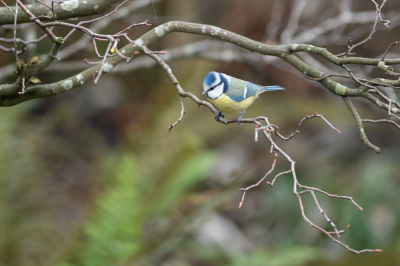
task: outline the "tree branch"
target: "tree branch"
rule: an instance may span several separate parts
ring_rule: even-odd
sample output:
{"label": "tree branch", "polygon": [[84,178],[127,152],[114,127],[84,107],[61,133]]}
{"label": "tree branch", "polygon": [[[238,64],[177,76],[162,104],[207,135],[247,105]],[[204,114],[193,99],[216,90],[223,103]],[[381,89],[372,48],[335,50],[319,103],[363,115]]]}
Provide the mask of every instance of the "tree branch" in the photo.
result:
{"label": "tree branch", "polygon": [[359,115],[356,109],[349,98],[347,97],[342,97],[342,98],[346,104],[349,110],[353,116],[355,120],[361,139],[367,147],[373,150],[378,154],[380,154],[381,153],[380,148],[372,144],[368,139],[365,133],[365,131],[363,125],[362,120]]}
{"label": "tree branch", "polygon": [[[125,33],[129,27],[113,35],[98,34],[91,30],[82,26],[83,22],[77,25],[60,21],[43,23],[38,19],[63,19],[69,16],[73,17],[87,15],[92,11],[100,12],[99,2],[103,4],[103,9],[110,7],[118,1],[91,1],[90,5],[93,10],[88,10],[85,5],[74,0],[58,3],[51,10],[54,16],[50,17],[40,13],[42,7],[48,14],[49,8],[40,4],[24,6],[21,1],[17,0],[18,4],[28,16],[28,21],[33,21],[47,33],[54,43],[52,50],[46,58],[28,64],[18,61],[16,74],[19,76],[14,84],[0,85],[0,106],[10,106],[36,98],[49,97],[83,85],[87,81],[93,80],[95,84],[99,81],[102,73],[108,73],[119,64],[124,61],[128,62],[140,51],[154,60],[163,68],[180,96],[181,116],[169,127],[167,132],[180,123],[185,113],[183,98],[187,97],[193,100],[196,104],[208,107],[210,111],[215,114],[219,111],[208,102],[200,100],[195,94],[184,91],[170,68],[162,58],[147,48],[149,44],[172,32],[179,32],[209,36],[238,46],[255,53],[272,56],[286,61],[299,71],[303,76],[320,83],[332,93],[341,96],[348,107],[356,122],[362,141],[370,148],[380,154],[380,149],[371,143],[366,136],[362,123],[373,121],[362,120],[358,114],[349,97],[364,97],[381,108],[388,110],[389,116],[397,117],[391,114],[400,113],[398,103],[382,94],[375,86],[389,86],[395,89],[400,85],[398,80],[376,79],[371,81],[357,78],[346,64],[368,65],[375,66],[391,77],[395,74],[389,65],[400,64],[400,59],[374,59],[358,57],[350,57],[344,58],[336,56],[323,48],[307,44],[267,45],[217,27],[209,25],[175,21],[165,23],[149,31],[133,42]],[[350,197],[331,194],[320,189],[301,185],[296,177],[295,162],[272,140],[272,133],[285,140],[291,139],[298,133],[303,122],[314,117],[320,117],[334,129],[341,133],[321,115],[316,114],[307,116],[302,120],[293,134],[286,138],[277,132],[277,126],[270,124],[267,117],[245,118],[239,120],[243,123],[252,123],[256,125],[255,138],[257,142],[259,130],[266,137],[275,155],[275,159],[270,170],[256,184],[240,189],[243,193],[242,200],[239,206],[243,204],[245,193],[249,190],[259,185],[273,172],[278,154],[282,155],[290,164],[290,170],[281,172],[268,184],[272,187],[277,178],[285,174],[291,173],[293,180],[293,192],[298,199],[302,216],[307,223],[325,234],[336,243],[357,254],[365,252],[379,252],[379,249],[354,250],[334,237],[338,237],[348,229],[338,230],[336,226],[321,207],[314,192],[320,192],[326,196],[350,201],[361,210],[363,209]],[[28,78],[42,71],[54,61],[63,42],[63,38],[57,38],[48,27],[55,27],[62,26],[71,28],[75,30],[79,30],[92,37],[97,54],[101,58],[101,62],[94,62],[93,66],[75,75],[63,80],[49,84],[29,86]],[[350,76],[339,76],[352,79],[361,86],[357,88],[350,88],[335,81],[330,77],[339,77],[335,74],[327,74],[309,64],[293,53],[304,52],[321,56],[329,62],[341,66],[347,70]],[[311,194],[317,208],[333,229],[333,232],[327,231],[309,220],[305,213],[302,198],[307,193]],[[300,5],[293,11],[297,15],[289,24],[291,28],[287,30],[282,39],[291,40],[300,20],[301,10],[306,7],[305,2],[299,0]],[[108,41],[106,52],[102,56],[97,52],[96,40]],[[122,48],[116,48],[122,35],[131,43]],[[25,17],[13,16],[11,8],[7,14],[18,23],[24,22]],[[221,116],[218,121],[225,124],[236,123],[236,119],[225,119]],[[6,19],[1,13],[4,9],[0,9],[0,26]],[[370,92],[378,94],[383,100],[378,99]],[[15,53],[18,54],[15,35]],[[61,10],[67,11],[64,18]],[[378,120],[374,121],[392,123],[387,121]]]}
{"label": "tree branch", "polygon": [[[54,12],[56,15],[55,19],[60,20],[72,18],[96,15],[105,11],[109,9],[120,0],[94,0],[88,1],[68,0],[63,2],[60,4],[56,3],[54,6]],[[48,16],[49,8],[39,3],[34,3],[26,7],[37,17],[42,16]],[[6,7],[2,7],[0,10],[0,25],[12,24],[14,21],[14,17]],[[20,9],[17,21],[18,24],[22,23],[31,22],[31,18]],[[10,7],[10,10],[15,14],[16,8],[15,7]],[[44,20],[50,20],[47,18],[41,18]]]}
{"label": "tree branch", "polygon": [[[125,46],[121,50],[124,55],[129,56],[139,49],[138,46],[146,46],[155,41],[172,32],[180,32],[204,35],[212,37],[232,43],[250,51],[266,55],[279,57],[286,61],[296,68],[305,76],[313,78],[322,78],[325,74],[304,62],[292,53],[295,52],[307,52],[321,55],[331,62],[339,65],[348,64],[354,64],[383,65],[400,63],[400,59],[387,59],[384,64],[378,59],[373,59],[354,57],[340,58],[327,51],[326,49],[306,44],[276,45],[269,45],[258,42],[226,30],[213,26],[201,24],[175,21],[172,21],[161,25],[151,30],[143,35],[134,42]],[[385,110],[389,105],[382,102],[361,88],[353,89],[347,87],[335,81],[328,77],[318,81],[331,92],[337,95],[343,96],[362,97],[366,98]],[[26,94],[24,98],[17,98],[13,97],[1,100],[0,105],[6,106],[15,104],[35,98],[52,96],[54,88],[59,88],[57,93],[64,92],[61,85],[65,80],[54,83],[30,87],[27,91],[32,91],[32,93]],[[105,62],[110,64],[114,67],[126,59],[119,57],[117,58],[108,58]],[[66,80],[72,80],[78,75],[86,77],[87,71],[98,71],[96,67],[92,67]],[[80,86],[82,82],[72,82],[72,88]],[[400,113],[400,110],[393,108],[392,113]],[[54,26],[57,23],[48,23],[48,25]],[[0,97],[2,96],[0,89]]]}

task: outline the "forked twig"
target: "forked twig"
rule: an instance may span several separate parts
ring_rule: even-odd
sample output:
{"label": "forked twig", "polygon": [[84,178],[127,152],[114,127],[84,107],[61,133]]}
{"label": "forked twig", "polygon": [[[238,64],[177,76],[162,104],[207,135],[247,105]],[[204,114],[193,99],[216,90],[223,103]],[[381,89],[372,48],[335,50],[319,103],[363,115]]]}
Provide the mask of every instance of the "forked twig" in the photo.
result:
{"label": "forked twig", "polygon": [[347,44],[346,42],[346,44],[348,48],[349,49],[345,52],[338,55],[336,56],[342,56],[351,55],[351,51],[355,48],[363,44],[372,39],[372,37],[376,31],[376,28],[378,20],[385,25],[386,28],[389,28],[389,24],[392,22],[388,20],[383,20],[381,16],[381,11],[383,7],[387,0],[384,0],[380,6],[373,0],[370,1],[375,5],[376,11],[376,18],[371,31],[368,37],[362,41],[359,42],[359,43],[352,45],[350,45],[351,41],[349,37]]}
{"label": "forked twig", "polygon": [[349,110],[353,116],[355,120],[361,139],[367,147],[373,150],[377,153],[379,154],[381,153],[380,148],[371,143],[367,137],[365,133],[364,126],[363,128],[362,120],[359,115],[356,109],[349,98],[350,97],[342,97]]}
{"label": "forked twig", "polygon": [[282,135],[277,131],[277,127],[274,125],[268,125],[265,127],[258,128],[257,130],[262,130],[273,127],[273,132],[282,139],[286,141],[292,138],[299,133],[300,133],[300,128],[303,122],[304,122],[309,119],[317,117],[319,117],[325,121],[330,127],[336,131],[336,132],[341,133],[340,130],[339,130],[330,123],[327,119],[317,112],[316,113],[312,115],[308,115],[301,120],[297,128],[292,134],[287,137],[285,137]]}
{"label": "forked twig", "polygon": [[240,190],[238,191],[243,191],[243,194],[242,199],[239,205],[239,208],[241,208],[244,202],[245,195],[247,191],[251,189],[260,185],[269,174],[273,171],[276,164],[277,158],[279,153],[275,152],[275,157],[272,165],[270,170],[256,183],[252,185],[245,188],[238,189]]}
{"label": "forked twig", "polygon": [[[331,128],[340,133],[329,121],[320,114],[316,113],[302,119],[299,124],[295,132],[288,137],[284,137],[277,131],[278,127],[270,123],[266,117],[247,118],[239,120],[244,123],[253,123],[255,126],[254,140],[258,141],[260,131],[269,142],[268,147],[271,153],[275,152],[275,157],[270,170],[256,183],[250,186],[239,189],[243,194],[239,209],[243,204],[245,195],[247,191],[258,186],[274,171],[278,154],[282,155],[290,164],[290,170],[278,173],[271,182],[267,182],[268,185],[273,186],[278,177],[291,173],[293,180],[293,192],[298,199],[301,212],[303,219],[313,227],[324,233],[336,243],[344,247],[351,252],[358,254],[365,252],[379,252],[379,249],[374,249],[354,250],[334,237],[338,237],[348,229],[348,225],[344,230],[338,230],[336,226],[321,207],[314,192],[319,192],[329,197],[348,200],[350,201],[361,210],[363,209],[354,201],[352,197],[333,194],[329,193],[317,188],[301,185],[298,181],[295,169],[295,161],[288,156],[272,139],[273,133],[282,139],[289,140],[299,133],[302,123],[309,119],[316,117],[322,118]],[[146,22],[131,24],[130,26],[112,35],[100,34],[96,33],[88,28],[81,26],[83,23],[76,25],[63,22],[56,22],[42,23],[39,17],[34,16],[21,1],[17,0],[17,10],[18,6],[40,27],[44,30],[49,38],[56,44],[62,44],[62,38],[56,37],[52,31],[51,27],[56,26],[60,26],[72,28],[71,32],[78,30],[89,36],[93,39],[95,51],[101,61],[92,63],[85,61],[90,64],[98,64],[97,68],[91,69],[91,74],[95,85],[99,80],[103,71],[109,72],[110,68],[105,68],[107,58],[114,56],[118,56],[129,61],[138,51],[132,51],[132,57],[126,56],[125,52],[119,52],[118,47],[119,38],[123,37],[133,44],[133,41],[128,37],[127,32],[132,26],[151,25]],[[201,100],[191,93],[184,91],[170,68],[157,54],[166,53],[162,51],[151,52],[147,47],[134,44],[134,49],[142,51],[145,54],[153,59],[163,68],[175,87],[180,97],[181,112],[179,119],[168,128],[168,132],[182,120],[185,113],[183,98],[188,97],[199,105],[207,106],[214,114],[218,111],[209,103]],[[311,193],[317,208],[324,217],[327,222],[333,227],[333,232],[327,231],[313,223],[305,214],[302,200],[302,196],[307,193]],[[374,88],[371,84],[377,84],[372,82],[356,78],[351,71],[343,64],[337,63],[347,69],[351,76],[338,75],[334,74],[325,76],[321,73],[317,74],[310,78],[318,81],[333,76],[353,79],[364,87]],[[360,132],[363,131],[362,122],[363,122],[347,97],[343,98],[355,118]],[[375,31],[376,23],[379,20],[387,26],[389,22],[382,19],[380,12],[386,0],[384,0],[382,4],[377,11],[377,17],[369,39]],[[301,13],[299,8],[296,18],[292,20],[291,25],[293,26],[288,35],[293,35],[298,25]],[[102,41],[106,41],[108,45],[105,52],[102,56],[97,49],[96,40]],[[208,26],[203,26],[197,28],[193,27],[193,31],[199,34],[207,31],[215,32],[215,29]],[[328,57],[336,60],[340,60],[322,50],[322,52],[315,47],[308,47],[315,52],[318,52],[326,58]],[[389,99],[387,108],[389,116],[395,116],[391,113],[394,102]],[[22,77],[22,91],[20,94],[24,93],[29,81]],[[228,120],[220,117],[219,122],[226,124],[236,123],[235,119]],[[15,24],[14,42],[16,57],[18,59],[16,31],[17,28]],[[281,49],[285,53],[285,57],[295,60],[294,56],[288,52],[289,48]],[[350,47],[347,54],[355,47],[367,41],[367,39],[358,44]],[[124,3],[128,1],[123,1],[113,12]],[[53,5],[52,6],[53,17],[55,17]],[[17,20],[17,12],[16,10],[15,21]],[[158,35],[156,29],[154,36]],[[302,9],[306,4],[302,3]],[[369,63],[371,66],[375,63]],[[153,4],[153,0],[149,1]],[[397,126],[396,122],[392,122]]]}
{"label": "forked twig", "polygon": [[[366,252],[381,252],[381,249],[370,249],[356,250],[351,248],[347,245],[332,236],[333,234],[339,237],[343,233],[347,230],[349,226],[342,230],[338,230],[335,224],[327,215],[320,205],[315,195],[314,191],[319,192],[329,197],[349,200],[356,206],[361,210],[363,209],[354,201],[352,197],[347,196],[343,196],[329,193],[317,188],[305,186],[299,183],[296,175],[295,166],[295,161],[290,158],[280,147],[276,145],[272,138],[271,133],[268,129],[275,126],[269,123],[268,119],[258,117],[257,120],[263,120],[267,123],[263,130],[261,131],[271,144],[277,152],[283,155],[287,159],[291,166],[290,171],[282,172],[276,176],[271,184],[272,185],[275,181],[277,177],[290,172],[292,173],[294,183],[293,192],[299,200],[299,204],[301,212],[303,219],[313,227],[317,229],[327,235],[331,240],[340,245],[344,247],[348,250],[353,253],[358,254]],[[327,231],[313,223],[306,215],[304,210],[304,206],[301,197],[306,193],[310,193],[313,197],[316,205],[318,209],[328,223],[334,228],[334,232]],[[298,188],[305,189],[301,191],[298,191]],[[258,123],[256,120],[254,123]]]}
{"label": "forked twig", "polygon": [[267,181],[266,183],[272,188],[274,184],[278,177],[282,176],[282,175],[290,173],[292,170],[287,170],[289,171],[280,172],[282,173],[277,174],[271,182]]}

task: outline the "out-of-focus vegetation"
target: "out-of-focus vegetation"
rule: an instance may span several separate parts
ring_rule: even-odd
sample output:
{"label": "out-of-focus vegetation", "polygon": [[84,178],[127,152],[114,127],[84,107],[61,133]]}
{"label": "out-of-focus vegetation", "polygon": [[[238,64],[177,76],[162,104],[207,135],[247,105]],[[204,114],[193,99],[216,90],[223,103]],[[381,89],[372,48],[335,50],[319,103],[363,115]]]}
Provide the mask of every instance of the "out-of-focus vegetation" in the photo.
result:
{"label": "out-of-focus vegetation", "polygon": [[[221,63],[192,58],[173,61],[169,63],[184,89],[199,95],[204,75],[213,69],[259,84],[284,86],[287,91],[263,94],[244,116],[265,115],[286,134],[291,133],[303,117],[318,111],[343,132],[339,135],[321,120],[313,119],[303,124],[300,134],[288,142],[276,141],[297,162],[298,178],[303,184],[321,188],[331,193],[350,195],[365,209],[362,213],[351,202],[318,196],[322,206],[340,229],[352,224],[341,240],[357,249],[380,248],[385,252],[359,255],[350,254],[304,222],[300,214],[297,200],[292,192],[292,181],[289,175],[280,177],[272,189],[265,184],[248,192],[243,208],[237,209],[242,195],[237,189],[257,182],[270,167],[273,160],[266,139],[255,143],[253,126],[244,124],[241,128],[217,124],[212,113],[185,99],[186,115],[181,123],[169,133],[165,133],[167,127],[179,117],[179,99],[172,84],[159,67],[138,70],[132,73],[103,76],[98,86],[87,85],[55,97],[36,100],[0,110],[0,264],[7,266],[56,265],[60,266],[143,265],[252,265],[290,266],[298,265],[400,265],[400,177],[399,150],[400,135],[392,125],[368,125],[366,131],[372,142],[381,147],[382,155],[377,155],[361,143],[353,119],[341,99],[306,82],[292,73],[267,65],[232,62]],[[150,19],[153,24],[175,19],[216,25],[257,40],[263,39],[273,1],[226,0],[222,1],[203,0],[177,1],[156,3],[158,19],[154,21],[151,4],[139,10],[137,18],[128,17],[107,30],[111,31],[138,20]],[[174,33],[153,45],[155,49],[163,49],[206,38]],[[385,49],[395,35],[382,42],[383,33],[357,50],[360,55],[377,50],[376,54]],[[310,197],[305,199],[306,213],[325,228],[329,228]],[[355,102],[360,113],[374,118],[386,116],[382,111],[373,109],[366,103]],[[42,83],[62,79],[64,74],[47,74],[39,77]],[[288,169],[288,164],[279,156],[276,173]],[[36,49],[44,53],[49,49],[51,43],[46,41]],[[13,56],[1,54],[0,64],[11,62]],[[137,37],[147,29],[131,29],[131,38]],[[94,57],[94,52],[76,54],[76,59]],[[356,8],[361,8],[361,1],[353,1]],[[288,9],[294,1],[286,1]]]}

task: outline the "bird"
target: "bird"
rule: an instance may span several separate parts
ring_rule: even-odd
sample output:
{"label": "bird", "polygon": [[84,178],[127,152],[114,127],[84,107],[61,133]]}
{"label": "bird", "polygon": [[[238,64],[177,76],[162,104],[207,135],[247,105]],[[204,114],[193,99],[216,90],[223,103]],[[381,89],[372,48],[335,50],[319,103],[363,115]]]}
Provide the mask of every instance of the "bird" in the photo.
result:
{"label": "bird", "polygon": [[221,116],[224,117],[223,112],[228,113],[241,112],[239,116],[236,119],[239,128],[241,124],[240,120],[244,112],[258,97],[263,92],[269,91],[286,90],[279,86],[265,86],[257,85],[219,72],[211,71],[205,77],[203,83],[203,90],[202,95],[206,95],[208,101],[220,111],[214,116],[217,122]]}

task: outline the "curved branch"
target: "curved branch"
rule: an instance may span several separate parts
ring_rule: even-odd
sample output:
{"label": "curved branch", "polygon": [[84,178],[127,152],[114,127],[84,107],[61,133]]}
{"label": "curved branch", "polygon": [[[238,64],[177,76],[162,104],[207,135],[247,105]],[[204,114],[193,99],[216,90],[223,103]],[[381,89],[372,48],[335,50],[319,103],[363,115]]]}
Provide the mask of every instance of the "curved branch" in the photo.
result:
{"label": "curved branch", "polygon": [[[187,22],[172,21],[163,24],[149,31],[133,42],[120,49],[122,54],[129,57],[136,51],[139,50],[139,46],[145,46],[161,38],[165,35],[174,32],[181,32],[208,36],[232,43],[250,51],[265,55],[276,56],[286,61],[296,68],[305,76],[313,78],[320,78],[327,75],[304,62],[293,53],[303,51],[321,55],[336,64],[352,64],[350,63],[377,65],[383,62],[377,59],[373,59],[354,57],[340,58],[327,51],[326,49],[306,44],[276,45],[270,45],[258,42],[237,34],[214,26]],[[23,97],[17,96],[0,99],[0,105],[4,106],[17,104],[34,98],[54,96],[54,89],[58,93],[80,86],[91,78],[88,73],[98,70],[98,66],[94,66],[68,79],[50,84],[28,87]],[[341,96],[364,97],[383,109],[387,109],[388,105],[382,102],[361,88],[351,89],[327,77],[317,81],[332,93]],[[109,57],[105,62],[112,68],[124,61],[124,57]],[[400,63],[400,59],[394,60],[385,60],[385,64]],[[400,109],[392,108],[391,113],[400,113]],[[66,81],[70,84],[66,89],[62,84]],[[2,96],[0,90],[0,97]]]}
{"label": "curved branch", "polygon": [[365,133],[365,131],[363,125],[362,120],[359,115],[356,109],[349,98],[347,97],[342,97],[347,106],[349,110],[353,116],[357,125],[361,139],[367,147],[373,150],[378,154],[380,154],[381,153],[380,148],[372,144],[368,139]]}
{"label": "curved branch", "polygon": [[[188,97],[198,104],[207,106],[215,114],[218,110],[208,102],[201,100],[191,93],[184,91],[181,87],[178,80],[173,74],[171,68],[158,56],[148,50],[146,46],[167,34],[173,32],[182,32],[209,36],[232,43],[250,51],[265,55],[275,56],[283,59],[300,71],[304,76],[314,78],[334,94],[343,96],[343,99],[356,120],[362,139],[367,146],[379,153],[379,148],[370,143],[366,137],[362,125],[362,121],[353,105],[347,96],[368,97],[380,107],[381,102],[363,88],[351,89],[331,79],[327,75],[304,62],[292,52],[307,52],[321,55],[329,61],[339,65],[355,63],[360,64],[380,65],[382,61],[364,58],[340,58],[332,54],[325,49],[306,44],[278,45],[277,46],[264,44],[214,26],[183,22],[170,22],[161,25],[143,35],[135,41],[120,49],[117,56],[107,56],[112,44],[110,41],[102,62],[71,77],[51,84],[31,86],[27,88],[25,93],[21,95],[10,95],[2,93],[4,88],[11,89],[20,85],[6,85],[0,86],[0,105],[7,106],[17,104],[35,98],[52,96],[80,86],[91,80],[97,71],[99,77],[102,71],[109,72],[120,63],[131,57],[139,50],[145,53],[163,67],[181,97]],[[272,180],[271,186],[277,177],[285,173],[292,173],[293,183],[293,192],[298,199],[303,219],[313,227],[321,231],[336,243],[357,254],[365,252],[380,252],[380,249],[366,249],[358,251],[351,248],[332,236],[335,234],[339,237],[347,228],[339,231],[321,207],[314,192],[316,191],[335,198],[351,200],[353,204],[362,210],[360,206],[355,203],[352,197],[331,194],[317,188],[301,185],[298,181],[295,169],[295,161],[288,156],[272,139],[271,133],[275,131],[273,125],[269,123],[267,117],[261,117],[240,119],[241,123],[254,123],[271,144],[271,152],[275,151],[276,156],[280,153],[290,164],[290,170],[279,174]],[[316,205],[326,220],[333,228],[335,232],[330,232],[315,224],[306,216],[301,196],[309,192],[313,197]],[[181,98],[181,116],[169,129],[178,124],[182,119],[184,112],[184,106]],[[219,121],[225,124],[236,123],[236,119],[225,119],[220,116]],[[263,179],[255,185],[244,189],[245,191],[259,184],[274,169],[271,169]],[[316,114],[304,119],[300,124],[307,119],[314,117],[323,117]],[[397,108],[391,108],[391,112],[398,113]],[[258,121],[265,121],[265,127]],[[389,59],[382,63],[389,64]],[[328,124],[338,131],[324,119]]]}
{"label": "curved branch", "polygon": [[[54,6],[54,12],[57,16],[52,20],[56,19],[58,20],[95,15],[96,15],[105,11],[110,8],[120,0],[93,0],[89,1],[67,0],[60,4],[56,3]],[[39,3],[34,3],[27,6],[32,13],[37,17],[42,16],[47,16],[51,10],[47,7]],[[12,24],[14,20],[14,16],[10,12],[8,8],[4,7],[0,9],[0,25]],[[21,10],[20,10],[17,21],[18,24],[22,23],[31,22],[31,18]],[[11,11],[15,14],[15,7],[10,7]],[[46,20],[46,18],[41,18],[42,20]]]}

